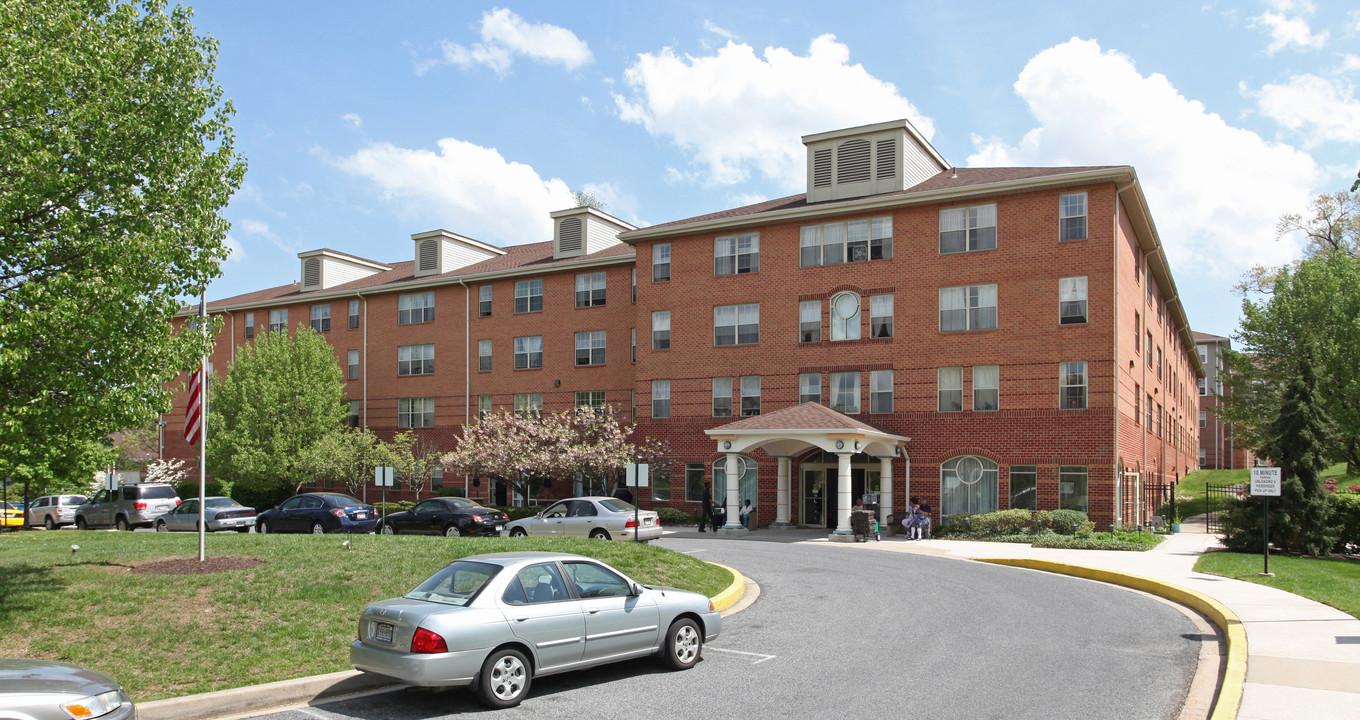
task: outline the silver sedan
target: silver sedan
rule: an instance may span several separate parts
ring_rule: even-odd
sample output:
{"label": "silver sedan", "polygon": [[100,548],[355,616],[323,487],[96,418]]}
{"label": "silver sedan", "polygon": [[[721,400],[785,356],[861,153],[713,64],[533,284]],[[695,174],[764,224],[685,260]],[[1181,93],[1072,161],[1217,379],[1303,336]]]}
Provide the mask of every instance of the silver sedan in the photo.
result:
{"label": "silver sedan", "polygon": [[506,532],[512,537],[531,535],[570,537],[652,541],[662,536],[662,527],[657,512],[648,510],[638,510],[631,504],[612,497],[592,496],[561,500],[533,516],[511,522],[506,525]]}
{"label": "silver sedan", "polygon": [[[206,530],[210,532],[233,530],[242,533],[248,532],[255,526],[257,514],[254,508],[243,506],[230,497],[205,497],[206,516]],[[198,532],[198,499],[189,499],[184,501],[173,510],[164,514],[155,520],[154,527],[159,532]]]}
{"label": "silver sedan", "polygon": [[45,660],[0,658],[0,715],[35,720],[68,720],[72,718],[98,718],[102,720],[133,720],[138,716],[135,707],[118,683],[103,673],[71,664]]}
{"label": "silver sedan", "polygon": [[370,604],[361,614],[358,639],[351,644],[350,661],[356,669],[389,677],[417,687],[471,687],[483,704],[496,709],[518,705],[527,695],[533,678],[633,658],[656,656],[669,668],[686,670],[700,660],[703,643],[719,637],[722,619],[707,596],[683,590],[643,586],[602,562],[582,556],[554,553],[524,552],[480,555],[461,559],[440,570],[405,596]]}

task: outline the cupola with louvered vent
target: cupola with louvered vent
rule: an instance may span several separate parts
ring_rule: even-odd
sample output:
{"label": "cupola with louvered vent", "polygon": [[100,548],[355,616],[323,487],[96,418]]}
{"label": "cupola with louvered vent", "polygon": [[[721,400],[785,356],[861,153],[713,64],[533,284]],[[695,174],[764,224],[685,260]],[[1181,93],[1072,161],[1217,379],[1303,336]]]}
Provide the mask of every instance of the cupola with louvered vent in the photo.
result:
{"label": "cupola with louvered vent", "polygon": [[807,149],[807,194],[809,202],[846,199],[907,189],[948,168],[948,164],[920,133],[906,119],[805,136],[801,138]]}
{"label": "cupola with louvered vent", "polygon": [[392,269],[390,266],[325,248],[297,254],[301,262],[301,292],[324,290]]}
{"label": "cupola with louvered vent", "polygon": [[441,229],[412,235],[415,251],[415,262],[414,277],[420,277],[448,273],[505,254],[506,250]]}
{"label": "cupola with louvered vent", "polygon": [[579,207],[550,213],[554,221],[553,259],[577,257],[597,252],[620,242],[617,237],[620,232],[637,229],[632,225],[596,209],[588,207]]}

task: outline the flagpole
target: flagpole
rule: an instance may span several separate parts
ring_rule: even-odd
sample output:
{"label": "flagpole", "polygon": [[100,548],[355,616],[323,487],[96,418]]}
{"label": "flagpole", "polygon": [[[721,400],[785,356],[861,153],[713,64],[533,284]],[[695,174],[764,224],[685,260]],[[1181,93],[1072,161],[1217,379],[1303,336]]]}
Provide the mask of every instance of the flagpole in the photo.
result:
{"label": "flagpole", "polygon": [[[200,383],[202,402],[202,412],[199,419],[200,449],[199,472],[198,539],[198,558],[201,563],[206,560],[205,536],[206,536],[206,449],[207,440],[206,431],[209,396],[208,387],[208,357],[206,353],[200,356]],[[206,311],[206,286],[200,296],[199,321],[199,331],[207,334]]]}

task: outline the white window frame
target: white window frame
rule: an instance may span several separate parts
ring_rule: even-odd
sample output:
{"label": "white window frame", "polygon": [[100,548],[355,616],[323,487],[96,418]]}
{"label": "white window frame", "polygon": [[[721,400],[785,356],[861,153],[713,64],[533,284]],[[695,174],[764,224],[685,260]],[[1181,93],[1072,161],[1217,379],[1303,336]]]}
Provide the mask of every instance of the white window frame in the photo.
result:
{"label": "white window frame", "polygon": [[972,367],[973,390],[973,410],[985,412],[999,411],[999,365],[981,365]]}
{"label": "white window frame", "polygon": [[480,339],[478,342],[478,372],[488,372],[492,371],[493,367],[492,363],[493,359],[493,341],[490,339]]}
{"label": "white window frame", "polygon": [[740,396],[740,410],[742,418],[761,415],[761,376],[757,375],[741,376],[739,380]]}
{"label": "white window frame", "polygon": [[1198,419],[1199,421],[1199,428],[1203,429],[1207,427],[1207,410],[1200,410]]}
{"label": "white window frame", "polygon": [[[999,324],[997,284],[943,287],[939,289],[940,315],[940,332],[963,332],[996,329]],[[958,318],[962,318],[963,327],[946,327],[946,313],[961,313],[957,315],[950,315],[951,325],[956,324]],[[990,318],[991,324],[984,322]]]}
{"label": "white window frame", "polygon": [[606,331],[584,331],[575,333],[575,365],[579,367],[588,366],[598,366],[606,364]]}
{"label": "white window frame", "polygon": [[1088,304],[1088,276],[1071,276],[1059,278],[1060,314],[1059,322],[1061,325],[1084,324],[1089,323]]}
{"label": "white window frame", "polygon": [[515,282],[514,313],[519,314],[541,312],[543,308],[543,282],[541,278],[529,279]]}
{"label": "white window frame", "polygon": [[542,393],[516,393],[514,396],[514,412],[519,415],[541,415],[543,410],[543,397]]}
{"label": "white window frame", "polygon": [[859,294],[851,291],[843,291],[831,296],[829,304],[830,314],[830,338],[832,342],[852,340],[859,340],[861,336],[862,299]]}
{"label": "white window frame", "polygon": [[672,252],[670,243],[660,243],[652,246],[652,282],[667,282],[671,280],[671,262]]}
{"label": "white window frame", "polygon": [[1087,239],[1088,235],[1087,218],[1087,192],[1060,195],[1060,241],[1066,242]]}
{"label": "white window frame", "polygon": [[434,291],[399,295],[399,325],[434,322]]}
{"label": "white window frame", "polygon": [[484,284],[479,286],[479,304],[478,313],[479,317],[488,317],[492,315],[493,303],[493,286],[489,284]]}
{"label": "white window frame", "polygon": [[479,419],[492,412],[493,408],[492,395],[488,394],[478,395],[478,415]]}
{"label": "white window frame", "polygon": [[[714,306],[714,346],[744,345],[757,344],[759,340],[760,303],[746,303],[746,304]],[[726,338],[721,328],[731,328],[731,342],[723,342]]]}
{"label": "white window frame", "polygon": [[348,304],[348,315],[347,319],[348,329],[358,329],[360,324],[360,301],[356,300],[350,300]]}
{"label": "white window frame", "polygon": [[821,373],[803,373],[799,375],[799,400],[800,404],[804,402],[822,402],[821,381]]}
{"label": "white window frame", "polygon": [[937,368],[937,393],[938,399],[937,412],[962,412],[963,386],[963,366],[949,366]]}
{"label": "white window frame", "polygon": [[737,275],[759,272],[759,233],[741,233],[743,234],[717,237],[714,241],[714,276]]}
{"label": "white window frame", "polygon": [[359,373],[359,364],[360,354],[359,350],[347,350],[347,379],[351,380],[358,379]]}
{"label": "white window frame", "polygon": [[423,344],[419,345],[398,346],[398,375],[403,377],[408,376],[430,375],[434,373],[435,350],[433,344]]}
{"label": "white window frame", "polygon": [[799,343],[811,343],[820,342],[822,338],[821,327],[821,310],[822,304],[820,300],[809,300],[799,302]]}
{"label": "white window frame", "polygon": [[606,399],[606,391],[602,390],[575,391],[575,408],[603,409],[607,406]]}
{"label": "white window frame", "polygon": [[671,381],[667,379],[653,379],[652,384],[652,419],[667,419],[671,417]]}
{"label": "white window frame", "polygon": [[1198,377],[1197,380],[1198,392],[1199,396],[1207,396],[1208,392],[1207,382],[1207,378],[1203,377]]}
{"label": "white window frame", "polygon": [[870,339],[886,339],[894,336],[894,295],[890,294],[870,295]]}
{"label": "white window frame", "polygon": [[714,377],[712,381],[712,417],[731,417],[733,409],[732,405],[733,385],[733,379],[731,375],[721,377]]}
{"label": "white window frame", "polygon": [[575,291],[575,307],[582,308],[604,306],[606,302],[607,277],[604,271],[582,273],[576,274]]}
{"label": "white window frame", "polygon": [[943,209],[939,211],[939,254],[950,254],[994,250],[997,245],[997,207],[995,203],[981,205]]}
{"label": "white window frame", "polygon": [[398,402],[398,428],[415,428],[434,427],[434,398],[430,397],[423,398],[401,398]]}
{"label": "white window frame", "polygon": [[288,327],[288,309],[271,310],[269,312],[269,333],[282,332],[286,332]]}
{"label": "white window frame", "polygon": [[894,391],[893,370],[876,370],[870,371],[870,406],[869,413],[874,414],[891,414],[894,410]]}
{"label": "white window frame", "polygon": [[[1089,508],[1089,470],[1087,466],[1072,466],[1064,465],[1059,467],[1059,509],[1069,509],[1087,512]],[[1073,502],[1076,497],[1080,497],[1085,501],[1081,503]],[[1079,493],[1076,486],[1080,482],[1081,488]]]}
{"label": "white window frame", "polygon": [[829,407],[833,410],[848,415],[861,413],[861,388],[862,380],[861,373],[857,371],[845,371],[843,372],[831,372],[829,378]]}
{"label": "white window frame", "polygon": [[318,332],[329,332],[331,328],[331,304],[319,304],[310,306],[310,310],[311,320],[310,325],[313,331]]}
{"label": "white window frame", "polygon": [[514,338],[514,351],[513,368],[517,370],[538,369],[542,368],[543,343],[542,336],[522,336]]}
{"label": "white window frame", "polygon": [[245,339],[252,339],[255,334],[254,329],[255,325],[253,312],[245,312],[244,327],[244,335]]}
{"label": "white window frame", "polygon": [[891,259],[893,255],[893,233],[891,216],[886,216],[818,225],[803,226],[800,230],[800,267],[808,267],[885,259]]}
{"label": "white window frame", "polygon": [[652,311],[652,350],[664,350],[671,348],[671,311],[667,310]]}
{"label": "white window frame", "polygon": [[[1089,406],[1088,365],[1085,361],[1061,362],[1059,367],[1060,409],[1065,410],[1086,410]],[[1079,391],[1079,397],[1075,394]]]}

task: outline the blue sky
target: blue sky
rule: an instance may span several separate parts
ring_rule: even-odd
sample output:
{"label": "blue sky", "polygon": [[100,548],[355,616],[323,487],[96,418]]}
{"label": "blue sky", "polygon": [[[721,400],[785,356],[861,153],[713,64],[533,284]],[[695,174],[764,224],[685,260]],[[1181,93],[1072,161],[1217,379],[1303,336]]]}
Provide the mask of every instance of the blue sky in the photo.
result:
{"label": "blue sky", "polygon": [[500,246],[550,240],[549,212],[570,206],[569,191],[585,188],[607,202],[606,211],[640,226],[664,222],[803,191],[803,135],[903,117],[911,119],[948,161],[958,166],[1130,164],[1137,168],[1194,330],[1229,336],[1237,327],[1241,300],[1230,288],[1252,264],[1280,264],[1298,256],[1297,238],[1275,238],[1280,214],[1305,211],[1312,195],[1349,188],[1360,162],[1360,10],[1350,3],[1289,0],[1118,3],[826,2],[517,2],[501,5],[464,2],[304,3],[212,0],[195,4],[195,25],[221,42],[216,77],[234,103],[237,146],[250,163],[245,185],[227,209],[233,253],[208,296],[221,298],[298,280],[297,252],[326,247],[381,261],[410,260],[413,233],[442,228]]}

